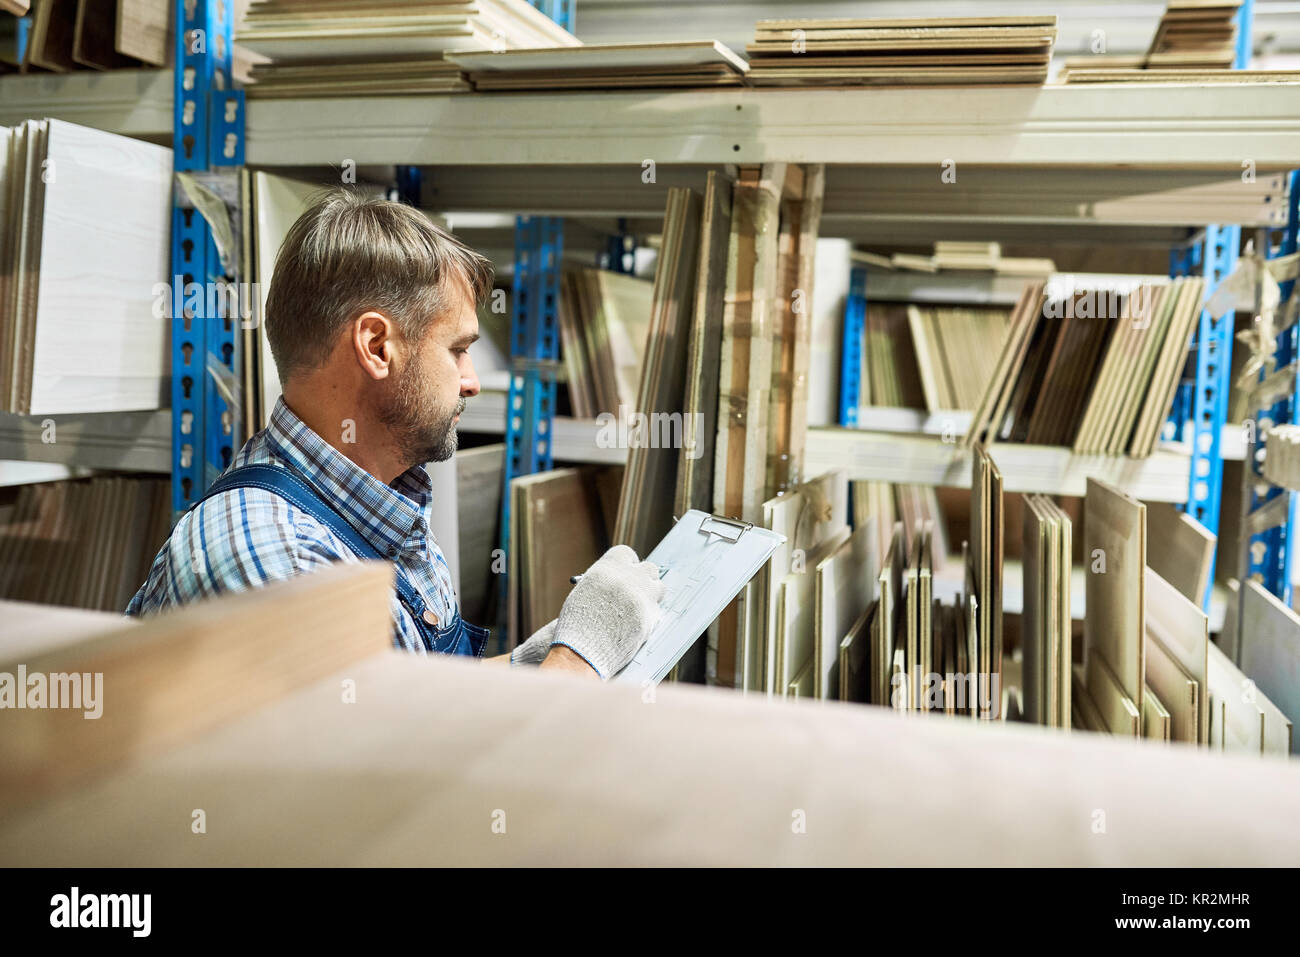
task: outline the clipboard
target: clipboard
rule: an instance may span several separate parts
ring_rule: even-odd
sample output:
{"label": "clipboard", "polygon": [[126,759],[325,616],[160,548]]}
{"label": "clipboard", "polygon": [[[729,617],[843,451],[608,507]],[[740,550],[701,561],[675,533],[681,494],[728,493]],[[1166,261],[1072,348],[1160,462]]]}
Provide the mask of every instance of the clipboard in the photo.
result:
{"label": "clipboard", "polygon": [[767,561],[778,546],[786,541],[785,535],[733,519],[715,516],[693,509],[682,516],[646,559],[659,567],[666,591],[661,602],[663,615],[633,659],[613,680],[655,684],[662,680],[698,638]]}

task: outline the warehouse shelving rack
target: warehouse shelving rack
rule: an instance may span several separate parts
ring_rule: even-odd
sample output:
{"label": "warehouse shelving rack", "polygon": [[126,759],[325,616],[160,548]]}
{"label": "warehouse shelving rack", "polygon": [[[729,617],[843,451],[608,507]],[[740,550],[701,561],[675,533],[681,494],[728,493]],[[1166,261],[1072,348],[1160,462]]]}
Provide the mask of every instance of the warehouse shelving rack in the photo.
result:
{"label": "warehouse shelving rack", "polygon": [[[1252,157],[1260,170],[1290,167],[1300,152],[1300,118],[1294,110],[1294,87],[1249,83],[1219,86],[1168,85],[1158,91],[1137,85],[951,89],[620,91],[585,93],[455,95],[252,101],[246,112],[245,162],[267,168],[334,164],[344,154],[360,165],[408,164],[456,171],[462,177],[509,175],[514,209],[545,215],[647,216],[649,191],[639,181],[643,160],[653,158],[665,183],[674,172],[776,161],[826,163],[842,175],[868,181],[873,169],[888,167],[936,168],[948,156],[969,167],[1013,168],[1023,183],[1048,182],[1037,174],[1050,171],[1052,188],[1085,198],[1100,183],[1134,169],[1162,171],[1173,185],[1187,168],[1240,171],[1241,157]],[[175,94],[164,70],[89,75],[4,77],[0,123],[42,114],[162,141],[173,135]],[[881,437],[842,428],[809,429],[808,467],[847,464],[853,477],[921,481],[923,476],[961,473],[960,451],[950,448],[912,452],[903,465]],[[1191,454],[1167,446],[1146,462],[1112,465],[1112,477],[1149,499],[1186,502],[1192,479]],[[1097,462],[1028,447],[1010,454],[1036,491],[1068,493]],[[551,456],[569,461],[612,461],[621,451],[596,448],[593,424],[552,416],[547,431]],[[503,403],[486,395],[469,404],[461,425],[505,434],[513,422]],[[827,236],[852,216],[852,193],[827,198]],[[574,206],[587,182],[603,185],[595,202]],[[172,418],[162,413],[140,427],[147,438]],[[571,187],[557,198],[557,176],[567,176]],[[0,451],[13,447],[0,427]]]}

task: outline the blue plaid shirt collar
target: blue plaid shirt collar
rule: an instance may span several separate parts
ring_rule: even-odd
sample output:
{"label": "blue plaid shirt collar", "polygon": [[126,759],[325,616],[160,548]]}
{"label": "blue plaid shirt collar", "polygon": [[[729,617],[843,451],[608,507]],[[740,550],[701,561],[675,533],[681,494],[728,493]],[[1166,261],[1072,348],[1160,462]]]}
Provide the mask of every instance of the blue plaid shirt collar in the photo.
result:
{"label": "blue plaid shirt collar", "polygon": [[426,514],[432,495],[432,481],[423,465],[412,466],[387,485],[359,466],[328,443],[301,420],[280,396],[269,419],[265,435],[270,450],[317,489],[364,538],[382,554],[393,557],[404,548],[419,547],[428,532]]}

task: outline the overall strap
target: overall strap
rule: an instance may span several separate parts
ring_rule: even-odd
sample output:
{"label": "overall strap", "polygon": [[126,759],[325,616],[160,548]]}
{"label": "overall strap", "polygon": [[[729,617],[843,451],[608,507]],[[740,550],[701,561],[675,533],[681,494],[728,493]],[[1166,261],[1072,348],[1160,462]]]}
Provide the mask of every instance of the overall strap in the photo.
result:
{"label": "overall strap", "polygon": [[[284,499],[329,529],[360,558],[388,560],[373,546],[310,485],[289,470],[271,464],[251,464],[235,468],[220,476],[192,508],[216,494],[238,488],[255,488],[268,491]],[[399,597],[418,620],[423,613],[425,604],[399,564],[395,564],[397,593]]]}

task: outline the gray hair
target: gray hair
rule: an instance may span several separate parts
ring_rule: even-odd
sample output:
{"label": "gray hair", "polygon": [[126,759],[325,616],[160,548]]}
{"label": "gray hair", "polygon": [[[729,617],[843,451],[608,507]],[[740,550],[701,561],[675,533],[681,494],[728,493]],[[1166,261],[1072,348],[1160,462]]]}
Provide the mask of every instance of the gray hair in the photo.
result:
{"label": "gray hair", "polygon": [[392,319],[404,340],[421,342],[431,324],[447,311],[449,294],[458,282],[464,282],[476,304],[481,305],[492,290],[493,270],[488,260],[408,205],[369,197],[352,190],[334,189],[325,194],[293,224],[279,249],[267,298],[265,330],[282,384],[296,372],[319,368],[326,361],[344,327],[371,309]]}

